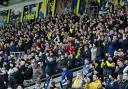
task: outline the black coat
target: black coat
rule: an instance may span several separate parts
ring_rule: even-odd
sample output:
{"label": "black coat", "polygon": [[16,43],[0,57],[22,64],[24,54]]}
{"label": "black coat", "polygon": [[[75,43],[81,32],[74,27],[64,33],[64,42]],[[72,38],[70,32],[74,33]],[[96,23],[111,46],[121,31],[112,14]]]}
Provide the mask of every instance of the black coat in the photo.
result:
{"label": "black coat", "polygon": [[118,89],[128,89],[128,80],[124,80],[123,82],[123,80],[120,82],[118,82]]}
{"label": "black coat", "polygon": [[0,89],[5,89],[4,80],[5,82],[4,77],[3,75],[0,75]]}
{"label": "black coat", "polygon": [[27,80],[31,79],[33,74],[33,72],[32,68],[26,68],[25,72],[24,73],[24,79]]}
{"label": "black coat", "polygon": [[18,84],[22,85],[24,80],[23,74],[22,74],[20,70],[18,70],[18,71],[14,73],[14,84]]}
{"label": "black coat", "polygon": [[91,58],[91,50],[89,49],[86,51],[83,50],[81,54],[82,58]]}
{"label": "black coat", "polygon": [[126,39],[121,42],[121,46],[125,52],[126,51],[128,50],[128,39]]}

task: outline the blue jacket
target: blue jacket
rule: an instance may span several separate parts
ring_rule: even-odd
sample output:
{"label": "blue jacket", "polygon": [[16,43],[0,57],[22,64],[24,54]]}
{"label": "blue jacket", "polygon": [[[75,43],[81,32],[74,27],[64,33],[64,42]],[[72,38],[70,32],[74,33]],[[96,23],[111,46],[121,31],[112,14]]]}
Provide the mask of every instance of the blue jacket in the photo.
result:
{"label": "blue jacket", "polygon": [[108,79],[104,82],[106,83],[105,89],[118,89],[118,83],[110,79]]}
{"label": "blue jacket", "polygon": [[113,57],[114,56],[114,52],[118,49],[119,45],[119,42],[117,41],[111,41],[113,42],[110,42],[109,41],[108,46],[107,50],[109,54]]}
{"label": "blue jacket", "polygon": [[61,77],[61,82],[62,84],[66,82],[63,81],[66,79],[67,76],[67,81],[68,79],[71,83],[73,78],[73,73],[71,71],[67,70],[66,70],[62,72]]}
{"label": "blue jacket", "polygon": [[121,44],[122,47],[124,51],[127,51],[128,49],[128,39],[126,39],[122,41]]}
{"label": "blue jacket", "polygon": [[14,45],[10,46],[10,51],[13,52],[16,50],[16,44],[12,44]]}

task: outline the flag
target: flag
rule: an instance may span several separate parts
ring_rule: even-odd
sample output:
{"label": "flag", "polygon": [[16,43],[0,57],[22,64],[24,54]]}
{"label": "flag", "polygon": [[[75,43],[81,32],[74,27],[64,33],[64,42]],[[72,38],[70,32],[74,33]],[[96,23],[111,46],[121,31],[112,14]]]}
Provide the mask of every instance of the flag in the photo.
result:
{"label": "flag", "polygon": [[51,9],[52,13],[52,18],[55,14],[55,10],[56,4],[56,0],[53,0],[52,3]]}
{"label": "flag", "polygon": [[117,6],[118,4],[118,0],[114,0],[114,6]]}
{"label": "flag", "polygon": [[43,0],[41,10],[43,14],[44,18],[45,17],[49,14],[47,13],[48,7],[48,0]]}
{"label": "flag", "polygon": [[100,6],[100,0],[97,0],[97,1],[99,4]]}
{"label": "flag", "polygon": [[74,13],[77,14],[79,13],[80,1],[81,0],[72,0],[72,4]]}
{"label": "flag", "polygon": [[72,2],[73,12],[76,13],[77,11],[77,0],[72,0]]}
{"label": "flag", "polygon": [[76,14],[78,14],[79,13],[80,1],[81,0],[77,0],[77,9]]}
{"label": "flag", "polygon": [[9,23],[11,11],[11,9],[8,10],[7,22],[8,23]]}
{"label": "flag", "polygon": [[127,4],[127,0],[124,0],[124,4],[126,5]]}
{"label": "flag", "polygon": [[36,6],[36,18],[38,18],[39,12],[39,3],[37,3]]}
{"label": "flag", "polygon": [[24,21],[23,20],[24,14],[24,7],[23,5],[21,12],[20,22]]}
{"label": "flag", "polygon": [[123,6],[124,6],[124,0],[120,0],[120,5]]}

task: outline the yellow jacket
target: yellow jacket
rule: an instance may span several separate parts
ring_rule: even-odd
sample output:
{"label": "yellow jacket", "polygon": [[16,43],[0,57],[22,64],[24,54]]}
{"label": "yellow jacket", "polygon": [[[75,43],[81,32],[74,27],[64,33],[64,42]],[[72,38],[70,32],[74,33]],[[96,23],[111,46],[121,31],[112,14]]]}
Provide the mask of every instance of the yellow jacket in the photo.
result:
{"label": "yellow jacket", "polygon": [[78,88],[82,87],[82,82],[83,82],[81,78],[76,78],[73,83],[72,88]]}
{"label": "yellow jacket", "polygon": [[99,80],[95,80],[95,81],[88,84],[86,84],[85,89],[102,89],[102,85],[101,80],[97,79]]}
{"label": "yellow jacket", "polygon": [[107,67],[113,67],[113,62],[111,63],[108,61],[104,62],[102,62],[100,67],[103,68],[104,68],[106,64]]}
{"label": "yellow jacket", "polygon": [[47,36],[50,41],[52,34],[52,32],[48,32],[47,35]]}

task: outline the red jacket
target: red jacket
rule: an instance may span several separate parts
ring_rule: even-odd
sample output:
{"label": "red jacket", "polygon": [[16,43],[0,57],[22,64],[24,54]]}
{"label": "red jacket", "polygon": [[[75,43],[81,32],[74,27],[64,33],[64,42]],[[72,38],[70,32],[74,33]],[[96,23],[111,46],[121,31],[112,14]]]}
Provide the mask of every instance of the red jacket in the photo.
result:
{"label": "red jacket", "polygon": [[67,50],[68,54],[72,54],[73,53],[75,49],[74,48],[71,44],[68,44],[66,47],[66,52]]}

